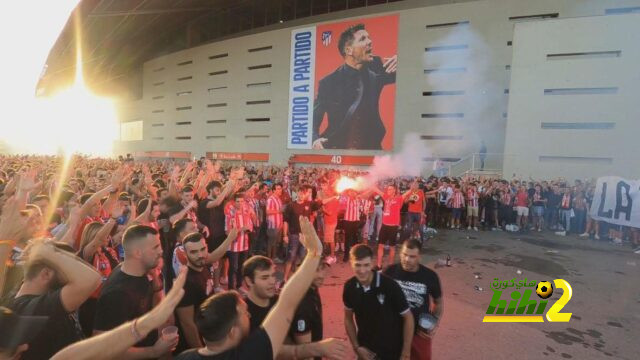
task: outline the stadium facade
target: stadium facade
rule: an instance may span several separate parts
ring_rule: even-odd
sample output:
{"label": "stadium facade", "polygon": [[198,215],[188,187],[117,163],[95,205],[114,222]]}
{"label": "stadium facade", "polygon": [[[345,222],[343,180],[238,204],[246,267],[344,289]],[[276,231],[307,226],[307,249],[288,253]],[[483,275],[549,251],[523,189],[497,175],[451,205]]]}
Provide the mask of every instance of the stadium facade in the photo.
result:
{"label": "stadium facade", "polygon": [[[288,162],[353,165],[365,165],[385,150],[303,149],[289,147],[292,33],[300,29],[344,21],[358,23],[374,17],[397,16],[397,67],[391,125],[386,128],[393,153],[400,151],[407,134],[415,134],[430,149],[422,157],[429,167],[438,158],[457,175],[468,170],[479,170],[481,156],[486,170],[495,170],[507,176],[584,178],[605,175],[618,175],[633,178],[639,177],[640,157],[634,155],[635,136],[640,132],[640,107],[634,105],[640,90],[640,13],[640,1],[586,0],[561,0],[413,1],[409,0],[317,16],[265,27],[260,30],[155,58],[143,64],[143,96],[140,100],[119,104],[121,136],[115,147],[117,154],[131,153],[143,157],[209,157],[280,164]],[[325,46],[337,48],[339,34],[318,35],[331,38]],[[485,143],[486,155],[475,155]],[[373,48],[376,53],[376,34],[372,33]]]}

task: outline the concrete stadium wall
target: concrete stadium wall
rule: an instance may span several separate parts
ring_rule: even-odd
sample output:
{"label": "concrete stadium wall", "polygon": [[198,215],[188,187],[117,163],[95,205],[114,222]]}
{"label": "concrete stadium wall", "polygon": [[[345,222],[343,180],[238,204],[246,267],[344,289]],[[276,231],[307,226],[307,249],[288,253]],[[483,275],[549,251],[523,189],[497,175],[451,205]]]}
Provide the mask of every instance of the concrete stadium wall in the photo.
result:
{"label": "concrete stadium wall", "polygon": [[[414,132],[426,137],[430,151],[424,158],[446,158],[453,160],[478,151],[480,140],[485,140],[490,153],[504,152],[514,27],[517,23],[533,19],[517,17],[558,13],[559,19],[586,16],[604,15],[608,9],[615,9],[640,7],[640,0],[501,0],[471,1],[429,6],[433,2],[408,0],[401,2],[358,9],[307,18],[287,24],[281,24],[280,28],[212,43],[163,56],[146,62],[143,67],[143,99],[120,106],[120,122],[143,121],[143,140],[116,142],[116,154],[140,151],[189,151],[198,157],[209,151],[270,153],[270,163],[285,163],[291,154],[315,153],[349,155],[377,155],[375,151],[321,151],[287,150],[286,143],[289,63],[291,30],[306,25],[383,14],[400,14],[394,141],[394,151],[399,151],[405,134]],[[443,45],[467,45],[451,51],[425,52],[425,48]],[[456,95],[424,96],[422,92],[457,91]],[[433,26],[462,21],[463,26]],[[263,122],[246,121],[254,118],[269,118]],[[452,67],[465,71],[446,71]],[[249,67],[271,65],[253,70]],[[458,115],[441,117],[442,113]],[[271,47],[260,51],[248,50]],[[248,104],[255,101],[264,103]]]}
{"label": "concrete stadium wall", "polygon": [[640,14],[590,17],[518,24],[515,30],[511,85],[505,152],[505,173],[527,176],[563,176],[571,178],[588,178],[596,176],[617,175],[635,179],[640,176],[640,157],[636,154],[640,127],[640,108],[637,103],[640,89]]}

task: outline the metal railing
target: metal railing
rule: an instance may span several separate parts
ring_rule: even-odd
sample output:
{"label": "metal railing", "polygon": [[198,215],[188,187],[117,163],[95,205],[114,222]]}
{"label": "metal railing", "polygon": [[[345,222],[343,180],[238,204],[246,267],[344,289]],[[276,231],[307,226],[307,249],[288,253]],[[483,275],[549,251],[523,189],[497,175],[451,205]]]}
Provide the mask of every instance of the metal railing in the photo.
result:
{"label": "metal railing", "polygon": [[505,154],[501,153],[473,153],[464,157],[458,161],[449,165],[448,168],[448,176],[460,177],[466,175],[476,175],[501,176],[502,174],[503,165]]}

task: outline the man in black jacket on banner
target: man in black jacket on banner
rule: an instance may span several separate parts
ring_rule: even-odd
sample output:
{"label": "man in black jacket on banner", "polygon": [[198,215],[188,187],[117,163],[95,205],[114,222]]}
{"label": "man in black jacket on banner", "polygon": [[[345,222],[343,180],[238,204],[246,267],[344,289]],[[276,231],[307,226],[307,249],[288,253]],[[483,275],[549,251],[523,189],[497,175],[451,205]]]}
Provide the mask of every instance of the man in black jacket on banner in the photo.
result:
{"label": "man in black jacket on banner", "polygon": [[[384,64],[380,57],[373,55],[372,41],[363,24],[357,24],[348,28],[341,34],[338,44],[338,49],[345,62],[333,72],[319,81],[318,93],[314,103],[313,144],[313,149],[366,149],[371,150],[382,149],[381,143],[385,135],[386,130],[379,113],[379,99],[384,85],[395,83],[397,63],[397,55],[384,59]],[[320,135],[320,128],[325,112],[328,117],[328,128]]]}

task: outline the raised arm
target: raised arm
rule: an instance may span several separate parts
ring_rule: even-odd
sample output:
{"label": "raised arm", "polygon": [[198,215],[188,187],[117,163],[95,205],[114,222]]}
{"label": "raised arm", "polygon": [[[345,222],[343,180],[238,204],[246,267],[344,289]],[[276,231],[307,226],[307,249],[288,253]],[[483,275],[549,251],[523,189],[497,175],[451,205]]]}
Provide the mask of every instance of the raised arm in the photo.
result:
{"label": "raised arm", "polygon": [[238,228],[234,228],[229,231],[229,233],[223,243],[214,250],[208,254],[207,263],[211,264],[214,263],[223,257],[232,241],[237,238],[238,234]]}
{"label": "raised arm", "polygon": [[116,221],[111,217],[100,229],[90,243],[85,246],[82,253],[82,258],[86,261],[90,262],[93,258],[97,250],[105,241],[115,225],[116,225]]}
{"label": "raised arm", "polygon": [[66,243],[74,248],[75,244],[75,240],[74,237],[78,228],[80,224],[80,207],[76,206],[69,210],[69,218],[67,219],[65,232],[62,236],[59,241]]}
{"label": "raised arm", "polygon": [[274,354],[278,354],[282,347],[283,342],[289,330],[292,318],[299,303],[312,282],[322,253],[322,245],[308,218],[300,217],[300,224],[303,236],[302,235],[301,240],[307,249],[307,255],[299,268],[286,284],[280,295],[279,299],[262,324],[263,327],[269,336]]}
{"label": "raised arm", "polygon": [[233,180],[229,180],[225,185],[220,194],[220,195],[216,197],[213,201],[209,201],[206,205],[207,208],[210,209],[221,205],[224,200],[233,192],[234,188],[234,184]]}
{"label": "raised arm", "polygon": [[29,261],[43,261],[57,270],[60,278],[64,280],[65,284],[60,292],[61,302],[66,311],[70,313],[78,309],[88,298],[91,294],[100,284],[101,276],[95,269],[78,257],[68,252],[59,250],[54,246],[52,242],[39,241],[34,243],[24,252],[28,253],[28,257]]}
{"label": "raised arm", "polygon": [[179,212],[171,216],[169,220],[172,224],[181,219],[192,209],[197,207],[197,202],[193,199],[190,203]]}

